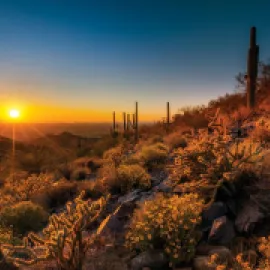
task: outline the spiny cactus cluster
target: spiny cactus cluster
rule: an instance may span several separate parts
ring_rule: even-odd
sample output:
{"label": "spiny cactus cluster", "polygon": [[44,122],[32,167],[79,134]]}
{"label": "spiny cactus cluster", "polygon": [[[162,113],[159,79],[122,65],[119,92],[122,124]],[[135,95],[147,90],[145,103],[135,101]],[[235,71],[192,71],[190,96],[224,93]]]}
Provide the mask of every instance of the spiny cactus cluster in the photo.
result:
{"label": "spiny cactus cluster", "polygon": [[186,148],[177,150],[174,167],[170,176],[172,180],[176,185],[180,183],[183,190],[187,188],[193,192],[206,193],[209,199],[213,199],[217,190],[222,184],[225,181],[230,181],[234,179],[235,174],[250,165],[259,169],[263,158],[262,153],[263,148],[259,145],[247,140],[241,141],[240,140],[232,141],[228,138],[217,135],[210,135],[197,138],[190,142]]}
{"label": "spiny cactus cluster", "polygon": [[225,119],[221,117],[220,112],[220,108],[218,108],[214,116],[208,115],[205,116],[207,117],[209,122],[208,126],[208,130],[211,132],[214,131],[218,132],[218,133],[223,135],[227,135],[227,127]]}
{"label": "spiny cactus cluster", "polygon": [[[89,248],[96,240],[97,234],[94,234],[88,238],[82,238],[83,231],[94,222],[97,220],[101,212],[104,208],[106,200],[102,198],[92,203],[83,200],[84,193],[80,193],[82,194],[73,202],[68,202],[66,205],[66,211],[57,215],[55,214],[50,217],[48,226],[43,231],[42,237],[34,233],[31,233],[25,238],[22,246],[3,245],[2,248],[7,252],[6,257],[9,261],[11,261],[16,265],[31,265],[43,260],[55,259],[59,269],[64,270],[81,270],[86,253]],[[18,254],[25,254],[27,259],[18,258]]]}

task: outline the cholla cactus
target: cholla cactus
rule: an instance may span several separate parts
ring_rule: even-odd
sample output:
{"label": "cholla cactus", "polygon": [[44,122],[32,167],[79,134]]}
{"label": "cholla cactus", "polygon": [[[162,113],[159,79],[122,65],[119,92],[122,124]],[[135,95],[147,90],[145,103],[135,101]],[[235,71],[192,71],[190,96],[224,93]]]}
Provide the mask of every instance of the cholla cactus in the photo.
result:
{"label": "cholla cactus", "polygon": [[[96,221],[104,207],[106,199],[102,198],[90,204],[89,201],[82,200],[83,193],[73,202],[68,202],[66,205],[66,211],[58,215],[54,214],[50,218],[48,226],[43,230],[43,234],[42,236],[32,233],[25,237],[23,246],[2,245],[2,249],[7,251],[6,258],[11,261],[16,265],[31,265],[43,260],[55,259],[59,269],[64,270],[81,270],[83,261],[86,253],[89,248],[95,241],[97,234],[93,234],[90,238],[83,239],[82,234],[85,229],[95,221]],[[19,253],[25,254],[30,259],[22,259],[15,256]],[[30,246],[30,243],[34,244],[34,248]]]}

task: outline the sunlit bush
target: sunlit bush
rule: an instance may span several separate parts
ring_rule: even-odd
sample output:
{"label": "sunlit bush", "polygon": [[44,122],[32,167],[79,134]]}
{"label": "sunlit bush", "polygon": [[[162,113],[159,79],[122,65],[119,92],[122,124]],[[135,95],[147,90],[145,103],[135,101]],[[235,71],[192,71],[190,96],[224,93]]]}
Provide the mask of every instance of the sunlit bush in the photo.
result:
{"label": "sunlit bush", "polygon": [[103,154],[103,158],[105,161],[106,162],[113,162],[117,167],[121,162],[121,161],[123,153],[123,148],[121,146],[117,146],[117,147],[112,148],[108,150]]}
{"label": "sunlit bush", "polygon": [[179,197],[175,195],[169,198],[159,195],[150,201],[146,201],[142,207],[136,211],[132,219],[129,231],[126,236],[126,244],[130,249],[142,251],[155,248],[164,250],[169,259],[172,264],[179,262],[184,262],[189,261],[195,256],[195,248],[200,238],[200,234],[198,230],[198,226],[201,221],[200,215],[202,210],[203,204],[202,200],[195,194],[190,194]]}
{"label": "sunlit bush", "polygon": [[58,207],[62,207],[66,202],[72,199],[76,196],[78,192],[76,183],[70,182],[58,182],[53,185],[47,189],[40,192],[35,193],[31,198],[31,201],[40,205],[44,208],[49,210],[54,209]]}
{"label": "sunlit bush", "polygon": [[121,165],[118,167],[116,172],[117,176],[117,181],[119,184],[121,192],[124,193],[132,190],[132,188],[141,188],[146,189],[144,188],[149,188],[151,185],[150,175],[148,174],[144,168],[139,165],[133,164],[135,165]]}
{"label": "sunlit bush", "polygon": [[180,133],[176,132],[170,134],[164,138],[165,143],[172,149],[181,147],[184,148],[187,146],[187,141]]}
{"label": "sunlit bush", "polygon": [[16,200],[17,201],[29,200],[33,195],[37,193],[42,192],[51,187],[54,182],[53,175],[45,174],[41,174],[37,175],[33,174],[34,175],[29,176],[25,179],[26,178],[17,178],[13,179],[11,178],[7,179],[3,188],[3,192],[7,195],[9,195],[13,196]]}
{"label": "sunlit bush", "polygon": [[169,151],[167,146],[161,143],[157,143],[152,145],[142,147],[142,148],[139,155],[140,157],[144,162],[147,168],[152,169],[160,165],[164,165],[168,157]]}
{"label": "sunlit bush", "polygon": [[4,227],[8,227],[13,226],[14,232],[24,235],[26,233],[30,231],[37,231],[41,229],[48,219],[48,215],[41,206],[35,204],[29,201],[24,201],[16,204],[10,207],[6,207],[1,211],[0,216],[1,222],[3,223]]}

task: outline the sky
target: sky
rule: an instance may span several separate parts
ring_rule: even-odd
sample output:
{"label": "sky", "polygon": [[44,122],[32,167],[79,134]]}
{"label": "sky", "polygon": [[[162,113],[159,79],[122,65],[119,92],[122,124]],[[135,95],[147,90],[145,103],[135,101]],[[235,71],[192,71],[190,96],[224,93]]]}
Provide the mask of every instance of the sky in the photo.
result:
{"label": "sky", "polygon": [[7,121],[6,112],[13,107],[21,110],[22,121],[31,122],[98,122],[111,121],[112,111],[116,111],[116,115],[120,119],[122,112],[133,112],[135,100],[139,102],[140,119],[149,121],[158,120],[165,115],[166,101],[170,102],[173,114],[183,106],[207,104],[209,100],[235,91],[235,75],[241,71],[245,71],[250,27],[257,26],[257,42],[260,46],[260,60],[267,61],[270,56],[270,19],[269,14],[270,0],[244,1],[239,0],[215,1],[206,0],[202,1],[147,0],[141,1],[93,0],[0,0],[0,121]]}

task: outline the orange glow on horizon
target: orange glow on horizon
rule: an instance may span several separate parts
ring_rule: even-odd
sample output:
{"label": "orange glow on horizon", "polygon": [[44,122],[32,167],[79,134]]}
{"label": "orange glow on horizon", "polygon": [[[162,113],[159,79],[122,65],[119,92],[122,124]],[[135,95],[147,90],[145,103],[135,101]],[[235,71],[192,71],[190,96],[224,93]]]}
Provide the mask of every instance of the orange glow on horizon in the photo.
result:
{"label": "orange glow on horizon", "polygon": [[[23,123],[62,123],[85,122],[92,122],[96,123],[101,122],[112,122],[112,111],[107,109],[108,110],[99,110],[80,108],[73,108],[61,106],[58,106],[54,104],[47,105],[45,104],[21,104],[12,102],[14,103],[9,103],[0,107],[0,122],[11,122],[15,119]],[[147,121],[151,122],[159,120],[166,115],[160,111],[159,112],[143,113],[139,114],[139,121]],[[122,111],[116,111],[116,120],[118,123],[122,122]]]}

